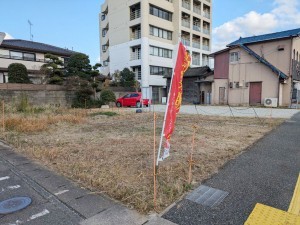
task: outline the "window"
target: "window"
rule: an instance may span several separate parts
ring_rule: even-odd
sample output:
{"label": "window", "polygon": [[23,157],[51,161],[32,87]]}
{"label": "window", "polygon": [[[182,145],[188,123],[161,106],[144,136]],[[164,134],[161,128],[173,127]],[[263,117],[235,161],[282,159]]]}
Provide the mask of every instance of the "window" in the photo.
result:
{"label": "window", "polygon": [[152,26],[150,26],[150,35],[158,37],[165,39],[172,40],[172,33],[173,32],[169,31],[159,28]]}
{"label": "window", "polygon": [[101,20],[104,21],[106,17],[105,14],[102,14],[101,16]]}
{"label": "window", "polygon": [[14,51],[10,51],[10,55],[11,59],[25,60],[28,61],[34,61],[36,60],[36,56],[35,53],[27,53]]}
{"label": "window", "polygon": [[239,60],[239,52],[231,52],[230,55],[230,62],[238,62]]}
{"label": "window", "polygon": [[152,5],[150,5],[150,14],[161,18],[169,21],[172,21],[172,13],[159,8]]}
{"label": "window", "polygon": [[151,46],[150,47],[150,55],[162,57],[167,58],[172,58],[172,50],[162,48]]}
{"label": "window", "polygon": [[12,59],[23,59],[23,53],[22,52],[18,52],[10,51],[10,55]]}
{"label": "window", "polygon": [[153,75],[157,75],[164,76],[172,74],[172,68],[163,67],[155,66],[150,66],[150,74]]}
{"label": "window", "polygon": [[23,56],[24,60],[33,61],[35,61],[35,54],[31,53],[23,53]]}

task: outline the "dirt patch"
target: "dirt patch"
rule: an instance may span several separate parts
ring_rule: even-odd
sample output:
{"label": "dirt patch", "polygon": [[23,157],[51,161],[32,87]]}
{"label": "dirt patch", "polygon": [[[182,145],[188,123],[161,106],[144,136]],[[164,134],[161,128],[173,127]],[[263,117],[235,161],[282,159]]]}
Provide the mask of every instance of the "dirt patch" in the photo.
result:
{"label": "dirt patch", "polygon": [[[84,113],[80,111],[72,110],[44,116],[38,115],[28,115],[25,120],[16,119],[22,115],[8,115],[7,121],[12,121],[13,117],[18,123],[33,124],[46,120],[45,127],[37,126],[39,130],[13,129],[20,126],[10,126],[2,138],[13,145],[17,151],[66,176],[86,187],[98,192],[102,192],[129,205],[140,211],[145,213],[153,210],[153,179],[152,175],[153,157],[153,113],[147,113],[137,114],[126,110],[113,111],[116,113],[105,113],[101,110]],[[266,119],[263,126],[260,120],[253,118],[235,118],[213,117],[194,115],[179,115],[174,134],[171,140],[171,157],[159,165],[158,178],[158,211],[162,210],[180,197],[192,187],[187,184],[188,174],[188,158],[191,148],[193,125],[199,127],[196,134],[194,155],[193,178],[193,185],[200,183],[214,174],[229,160],[234,158],[250,145],[280,124],[283,120]],[[163,114],[158,114],[156,134],[157,146],[163,120]]]}

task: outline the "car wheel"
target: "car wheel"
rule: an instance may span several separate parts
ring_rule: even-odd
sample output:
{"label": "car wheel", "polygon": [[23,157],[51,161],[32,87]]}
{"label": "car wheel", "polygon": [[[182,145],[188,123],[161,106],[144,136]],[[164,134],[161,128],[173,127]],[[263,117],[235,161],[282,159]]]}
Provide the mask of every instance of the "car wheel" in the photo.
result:
{"label": "car wheel", "polygon": [[136,107],[139,108],[141,107],[141,103],[140,102],[136,102]]}
{"label": "car wheel", "polygon": [[121,107],[122,106],[120,102],[117,102],[116,105],[117,107]]}

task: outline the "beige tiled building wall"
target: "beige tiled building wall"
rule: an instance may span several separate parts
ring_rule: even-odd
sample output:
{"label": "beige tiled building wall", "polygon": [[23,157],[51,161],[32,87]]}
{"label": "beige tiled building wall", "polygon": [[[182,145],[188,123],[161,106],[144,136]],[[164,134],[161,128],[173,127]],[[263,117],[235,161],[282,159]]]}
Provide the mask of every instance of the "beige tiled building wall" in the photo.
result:
{"label": "beige tiled building wall", "polygon": [[192,56],[192,66],[197,67],[209,64],[208,56],[211,48],[212,12],[212,4],[210,0],[106,0],[101,7],[101,11],[99,15],[100,33],[100,52],[104,75],[112,75],[115,71],[124,69],[126,66],[136,73],[136,79],[140,81],[144,97],[150,98],[155,102],[161,102],[162,97],[166,96],[166,79],[162,77],[172,70],[176,54],[177,45],[180,37]]}

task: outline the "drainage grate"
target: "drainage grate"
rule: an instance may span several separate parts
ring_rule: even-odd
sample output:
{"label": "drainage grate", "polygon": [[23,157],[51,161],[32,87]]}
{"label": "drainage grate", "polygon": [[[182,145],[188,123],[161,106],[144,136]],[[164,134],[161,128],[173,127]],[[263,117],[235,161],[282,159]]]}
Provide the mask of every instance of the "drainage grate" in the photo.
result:
{"label": "drainage grate", "polygon": [[221,203],[229,193],[224,191],[212,188],[207,186],[202,185],[199,187],[187,196],[186,199],[187,199],[201,205],[211,207],[211,208]]}
{"label": "drainage grate", "polygon": [[0,202],[0,214],[9,214],[23,209],[27,207],[31,204],[32,201],[31,198],[27,197],[15,197],[17,198],[13,198]]}

